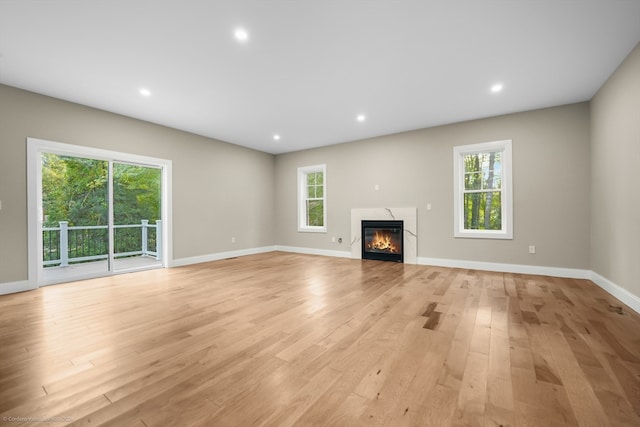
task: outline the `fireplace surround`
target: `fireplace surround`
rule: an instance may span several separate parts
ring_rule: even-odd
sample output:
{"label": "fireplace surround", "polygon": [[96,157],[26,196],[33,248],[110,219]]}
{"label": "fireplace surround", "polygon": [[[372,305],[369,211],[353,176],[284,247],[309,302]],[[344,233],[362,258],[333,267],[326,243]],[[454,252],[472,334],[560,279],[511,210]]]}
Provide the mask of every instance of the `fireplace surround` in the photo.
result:
{"label": "fireplace surround", "polygon": [[403,221],[403,262],[406,264],[417,264],[417,208],[413,207],[383,207],[379,208],[351,208],[351,237],[350,242],[351,254],[351,258],[358,259],[362,259],[362,229],[361,222],[364,220],[397,221]]}

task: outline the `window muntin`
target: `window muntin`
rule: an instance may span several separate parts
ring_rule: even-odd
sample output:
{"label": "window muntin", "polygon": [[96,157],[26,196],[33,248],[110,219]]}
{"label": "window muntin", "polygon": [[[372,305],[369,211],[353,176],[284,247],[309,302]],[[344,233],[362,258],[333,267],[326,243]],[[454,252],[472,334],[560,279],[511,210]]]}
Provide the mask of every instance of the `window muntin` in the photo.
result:
{"label": "window muntin", "polygon": [[317,165],[298,168],[299,209],[299,222],[298,227],[299,231],[326,232],[326,165]]}
{"label": "window muntin", "polygon": [[511,140],[454,147],[454,153],[455,213],[456,217],[454,233],[455,237],[494,238],[512,239],[511,180]]}

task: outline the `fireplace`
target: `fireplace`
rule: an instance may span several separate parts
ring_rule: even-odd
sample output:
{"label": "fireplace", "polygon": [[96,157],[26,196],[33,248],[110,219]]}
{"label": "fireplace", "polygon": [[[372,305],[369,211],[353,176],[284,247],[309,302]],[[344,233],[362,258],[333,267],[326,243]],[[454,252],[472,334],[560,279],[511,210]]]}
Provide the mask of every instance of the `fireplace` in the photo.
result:
{"label": "fireplace", "polygon": [[350,240],[351,258],[356,259],[362,259],[364,253],[362,240],[362,221],[369,221],[373,220],[384,221],[402,221],[403,228],[402,253],[402,262],[408,264],[417,264],[417,208],[413,207],[375,207],[371,208],[351,208],[351,235]]}
{"label": "fireplace", "polygon": [[362,259],[368,259],[399,262],[403,262],[403,220],[362,220],[361,224],[362,230],[361,234],[362,248]]}

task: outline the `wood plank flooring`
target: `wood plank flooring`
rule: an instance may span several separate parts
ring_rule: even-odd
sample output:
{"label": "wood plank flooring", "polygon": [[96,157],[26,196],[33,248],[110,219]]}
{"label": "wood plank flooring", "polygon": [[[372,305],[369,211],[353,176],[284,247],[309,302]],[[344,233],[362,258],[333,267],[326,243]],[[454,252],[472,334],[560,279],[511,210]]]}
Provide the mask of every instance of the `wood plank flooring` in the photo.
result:
{"label": "wood plank flooring", "polygon": [[640,316],[589,281],[422,266],[274,252],[172,269],[156,270],[53,286],[19,294],[0,296],[0,425],[217,426],[630,426],[640,426]]}

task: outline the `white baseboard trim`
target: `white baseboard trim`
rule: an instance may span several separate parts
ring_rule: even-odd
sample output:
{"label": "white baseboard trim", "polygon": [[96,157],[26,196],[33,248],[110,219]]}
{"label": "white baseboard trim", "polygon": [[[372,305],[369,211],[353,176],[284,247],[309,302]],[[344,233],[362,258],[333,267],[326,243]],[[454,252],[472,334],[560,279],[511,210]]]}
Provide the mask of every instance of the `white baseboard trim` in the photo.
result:
{"label": "white baseboard trim", "polygon": [[0,283],[0,295],[2,295],[32,290],[37,288],[28,280],[24,280],[22,281]]}
{"label": "white baseboard trim", "polygon": [[211,254],[185,258],[175,259],[170,261],[168,267],[178,267],[195,264],[232,258],[242,256],[252,255],[261,253],[272,252],[276,250],[276,246],[268,246],[266,247],[254,248],[232,251]]}
{"label": "white baseboard trim", "polygon": [[640,297],[632,293],[604,277],[593,271],[590,271],[590,275],[589,279],[608,293],[621,301],[635,311],[640,314]]}
{"label": "white baseboard trim", "polygon": [[275,246],[275,250],[279,251],[296,253],[305,254],[315,255],[336,257],[345,258],[351,258],[351,251],[326,250],[322,249],[309,248],[286,246]]}
{"label": "white baseboard trim", "polygon": [[541,266],[499,263],[459,260],[434,258],[418,257],[418,265],[428,265],[444,267],[481,270],[522,274],[540,275],[569,278],[586,279],[590,278],[590,270],[569,268]]}

